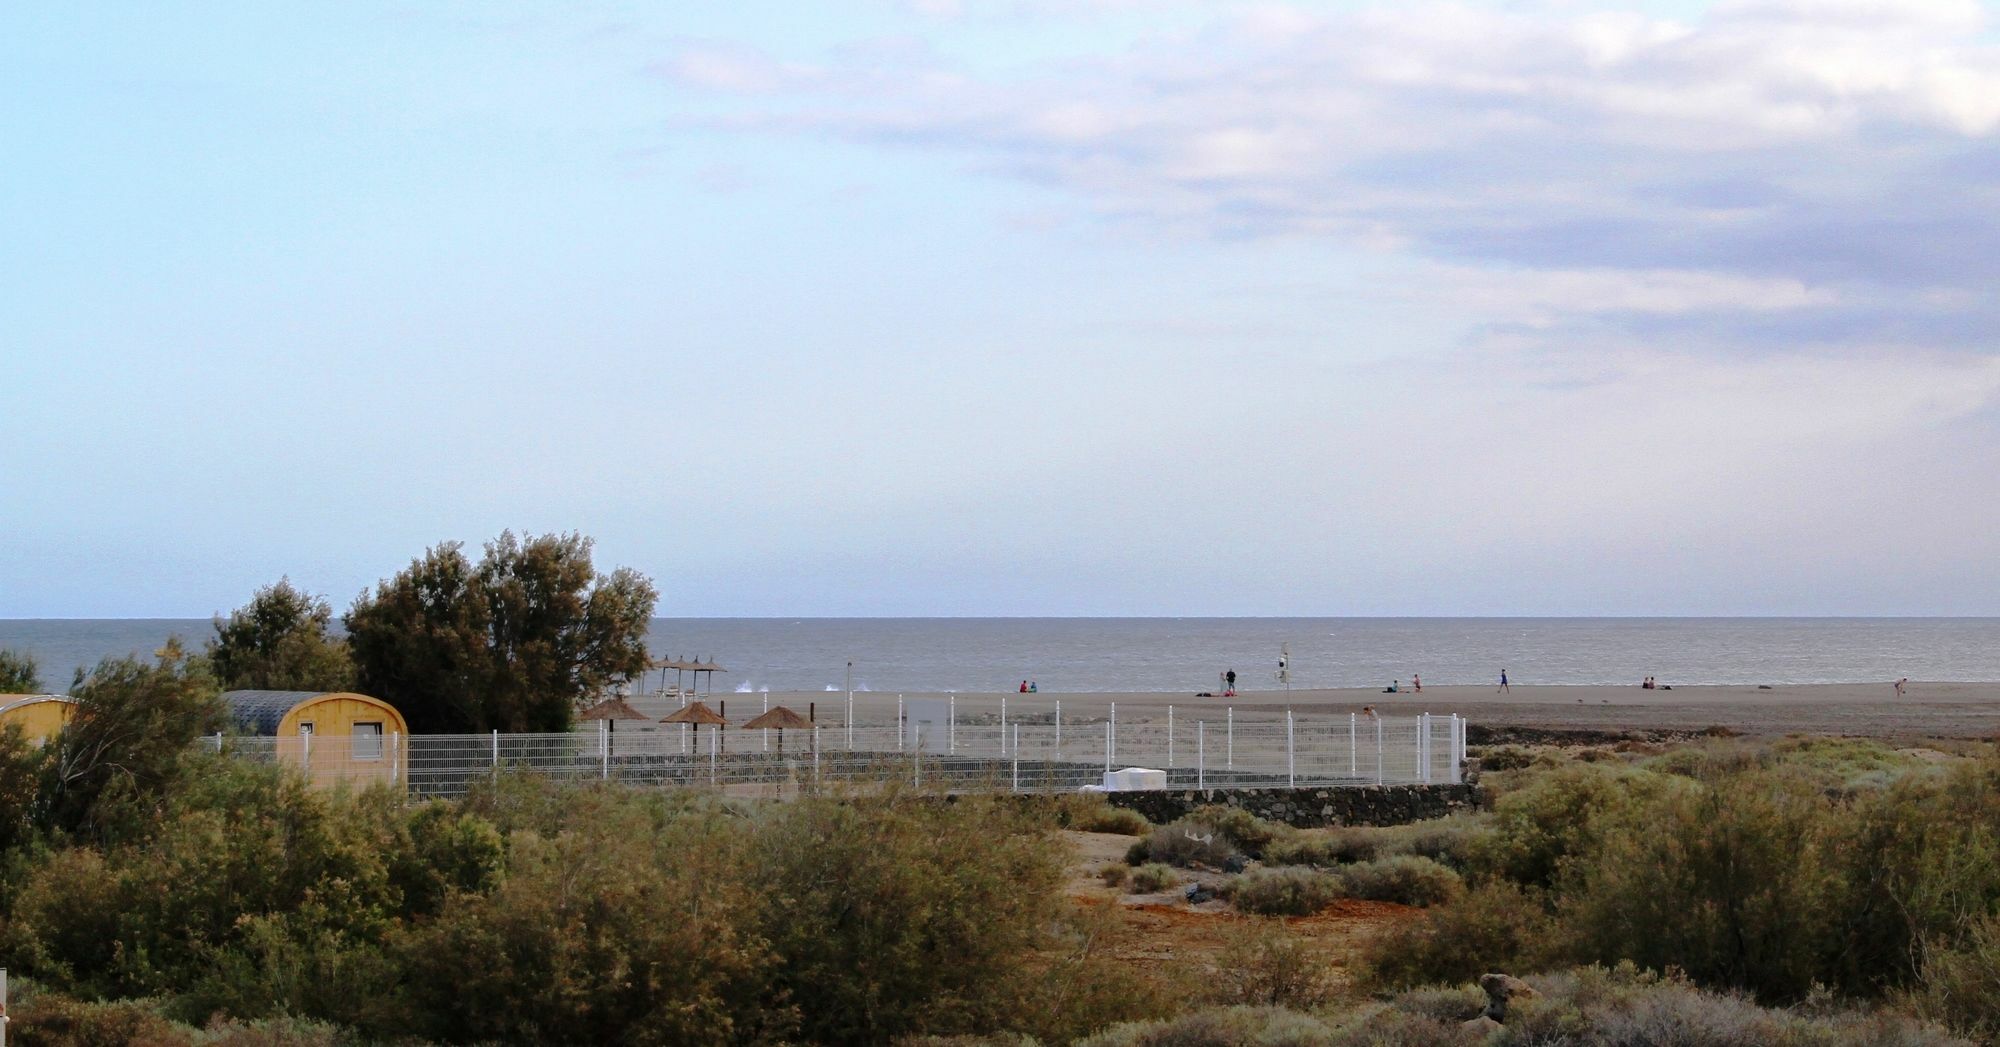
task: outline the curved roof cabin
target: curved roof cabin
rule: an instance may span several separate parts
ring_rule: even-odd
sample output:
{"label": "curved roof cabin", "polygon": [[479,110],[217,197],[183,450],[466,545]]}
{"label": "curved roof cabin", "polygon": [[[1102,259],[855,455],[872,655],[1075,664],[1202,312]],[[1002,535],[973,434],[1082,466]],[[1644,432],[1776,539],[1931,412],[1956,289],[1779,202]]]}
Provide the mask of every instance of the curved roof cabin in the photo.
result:
{"label": "curved roof cabin", "polygon": [[302,767],[316,784],[328,784],[335,781],[401,781],[407,765],[407,724],[396,708],[377,698],[352,692],[236,690],[221,695],[233,720],[245,733],[276,738],[275,753],[282,760]]}
{"label": "curved roof cabin", "polygon": [[44,694],[0,694],[0,730],[10,724],[19,724],[27,740],[40,745],[62,730],[74,715],[76,700],[66,695]]}

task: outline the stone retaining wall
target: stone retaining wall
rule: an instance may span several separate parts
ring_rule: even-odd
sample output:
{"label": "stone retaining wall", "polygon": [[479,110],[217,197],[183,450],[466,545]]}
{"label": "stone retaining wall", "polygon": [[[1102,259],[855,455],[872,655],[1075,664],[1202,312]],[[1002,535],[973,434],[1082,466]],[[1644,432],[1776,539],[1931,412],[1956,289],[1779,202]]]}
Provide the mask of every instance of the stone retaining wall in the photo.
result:
{"label": "stone retaining wall", "polygon": [[1105,794],[1113,805],[1135,810],[1156,824],[1165,824],[1208,804],[1240,807],[1260,817],[1302,828],[1354,825],[1383,826],[1407,824],[1476,808],[1476,787],[1466,784],[1372,786],[1138,791]]}

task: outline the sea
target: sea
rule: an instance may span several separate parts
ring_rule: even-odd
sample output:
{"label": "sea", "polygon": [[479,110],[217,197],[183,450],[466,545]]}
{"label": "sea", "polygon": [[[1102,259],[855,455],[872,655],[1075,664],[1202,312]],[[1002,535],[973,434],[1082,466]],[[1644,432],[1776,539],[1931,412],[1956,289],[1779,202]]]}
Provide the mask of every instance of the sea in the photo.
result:
{"label": "sea", "polygon": [[[1031,679],[1042,693],[1209,690],[1234,669],[1240,691],[1282,690],[1281,660],[1294,688],[1375,687],[1420,674],[1427,685],[1494,683],[1503,669],[1518,684],[1632,684],[1649,675],[1666,684],[1785,684],[2000,680],[2000,618],[1626,618],[665,618],[652,621],[648,649],[658,658],[695,658],[723,665],[715,691],[835,691],[851,680],[856,690],[924,693],[1012,691]],[[150,654],[172,635],[198,648],[214,631],[208,619],[0,619],[0,649],[23,650],[39,660],[45,688],[65,689],[76,669],[109,657]]]}

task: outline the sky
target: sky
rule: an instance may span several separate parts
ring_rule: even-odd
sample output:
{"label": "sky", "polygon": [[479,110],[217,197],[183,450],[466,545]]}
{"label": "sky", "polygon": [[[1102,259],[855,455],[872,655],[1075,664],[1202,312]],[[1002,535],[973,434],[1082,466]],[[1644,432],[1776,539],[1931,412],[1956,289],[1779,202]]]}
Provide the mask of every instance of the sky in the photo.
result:
{"label": "sky", "polygon": [[1179,3],[1172,0],[785,0],[781,3],[11,4],[0,24],[0,617],[207,616],[283,575],[341,608],[435,542],[566,530],[593,536],[600,567],[633,566],[656,579],[662,615],[2000,615],[2000,11],[1976,0],[1731,0],[1727,2]]}

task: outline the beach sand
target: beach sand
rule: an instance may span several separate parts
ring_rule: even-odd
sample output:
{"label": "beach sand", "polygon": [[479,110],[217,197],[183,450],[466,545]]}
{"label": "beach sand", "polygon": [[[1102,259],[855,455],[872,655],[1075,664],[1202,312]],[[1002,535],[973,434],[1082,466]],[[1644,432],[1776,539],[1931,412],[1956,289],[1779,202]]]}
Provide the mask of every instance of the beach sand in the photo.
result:
{"label": "beach sand", "polygon": [[[1910,683],[1902,699],[1885,683],[1780,686],[1765,690],[1754,686],[1694,686],[1648,691],[1635,686],[1515,686],[1504,695],[1491,686],[1428,686],[1422,694],[1353,689],[1243,692],[1234,698],[1199,698],[1190,693],[1005,694],[1011,716],[1048,714],[1060,699],[1065,719],[1102,717],[1114,701],[1121,722],[1163,719],[1170,704],[1179,720],[1219,720],[1228,706],[1240,720],[1281,717],[1288,706],[1300,715],[1346,714],[1370,705],[1386,716],[1458,713],[1476,726],[1606,731],[1647,730],[1692,731],[1718,725],[1748,735],[1822,734],[1885,737],[1985,738],[2000,733],[2000,683]],[[837,722],[845,697],[840,692],[770,693],[769,701],[802,711],[816,702],[823,722]],[[893,722],[894,693],[856,692],[857,722]],[[997,713],[1002,694],[958,694],[961,717]],[[717,694],[732,710],[761,708],[763,694]],[[909,699],[943,699],[944,695],[908,694]]]}

